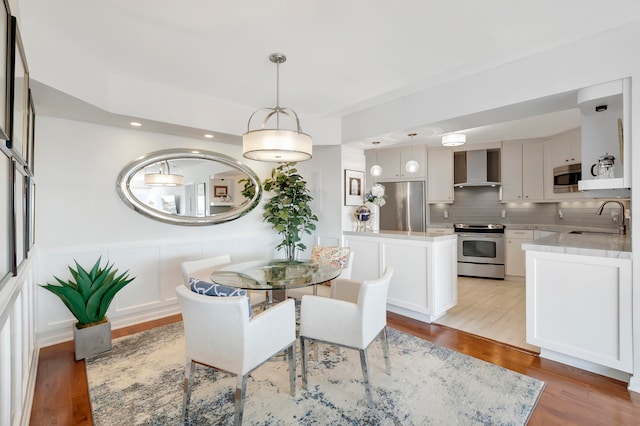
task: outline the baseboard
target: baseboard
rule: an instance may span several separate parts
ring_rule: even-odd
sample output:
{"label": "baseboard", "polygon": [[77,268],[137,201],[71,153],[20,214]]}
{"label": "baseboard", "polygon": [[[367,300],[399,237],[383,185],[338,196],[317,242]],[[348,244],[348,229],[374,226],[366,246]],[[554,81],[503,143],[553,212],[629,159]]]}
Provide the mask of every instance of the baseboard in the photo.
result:
{"label": "baseboard", "polygon": [[638,393],[640,393],[640,377],[636,376],[632,376],[629,381],[628,388],[628,390]]}
{"label": "baseboard", "polygon": [[387,304],[387,310],[394,313],[410,318],[427,323],[431,323],[436,319],[433,316],[426,314],[421,313],[404,308],[393,305]]}
{"label": "baseboard", "polygon": [[[133,325],[166,317],[180,313],[180,307],[177,303],[151,310],[123,315],[119,317],[109,317],[112,325],[112,330],[115,330]],[[50,330],[37,335],[37,346],[41,348],[73,340],[73,326],[67,323],[62,328]]]}
{"label": "baseboard", "polygon": [[[540,353],[540,357],[582,369],[594,373],[598,374],[628,383],[631,387],[631,374],[618,370],[573,357],[547,349],[541,349]],[[636,383],[635,385],[640,385],[640,383]]]}

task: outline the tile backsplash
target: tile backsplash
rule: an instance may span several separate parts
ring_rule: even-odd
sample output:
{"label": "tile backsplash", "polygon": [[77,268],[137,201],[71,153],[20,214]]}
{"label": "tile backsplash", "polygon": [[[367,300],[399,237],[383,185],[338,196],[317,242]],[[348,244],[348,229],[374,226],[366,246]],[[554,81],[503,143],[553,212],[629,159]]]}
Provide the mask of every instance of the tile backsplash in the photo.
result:
{"label": "tile backsplash", "polygon": [[[500,203],[500,189],[489,187],[455,188],[455,202],[451,204],[436,204],[430,205],[429,216],[429,223],[501,223],[506,225],[511,224],[535,224],[566,225],[580,227],[593,227],[617,230],[618,226],[616,219],[620,208],[614,203],[607,204],[602,215],[597,215],[596,212],[604,200],[549,203]],[[621,200],[627,209],[627,217],[630,206],[629,200]]]}

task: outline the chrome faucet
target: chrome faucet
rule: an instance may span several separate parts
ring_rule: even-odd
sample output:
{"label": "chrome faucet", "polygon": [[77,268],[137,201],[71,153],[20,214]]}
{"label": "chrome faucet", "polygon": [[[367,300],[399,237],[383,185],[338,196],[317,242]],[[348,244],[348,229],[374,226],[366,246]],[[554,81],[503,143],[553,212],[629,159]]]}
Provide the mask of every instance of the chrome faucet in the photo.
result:
{"label": "chrome faucet", "polygon": [[618,219],[619,227],[619,235],[626,235],[625,214],[625,207],[623,203],[619,201],[615,200],[608,200],[603,202],[597,210],[596,214],[602,215],[605,205],[609,203],[615,203],[619,205],[620,211]]}

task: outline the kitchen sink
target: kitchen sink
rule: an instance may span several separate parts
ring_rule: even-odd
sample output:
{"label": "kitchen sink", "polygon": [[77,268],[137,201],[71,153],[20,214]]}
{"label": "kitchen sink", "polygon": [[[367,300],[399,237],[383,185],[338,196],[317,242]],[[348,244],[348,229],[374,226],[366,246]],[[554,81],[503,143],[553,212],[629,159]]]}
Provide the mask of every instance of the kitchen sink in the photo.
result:
{"label": "kitchen sink", "polygon": [[593,235],[618,235],[618,234],[614,232],[600,231],[591,231],[573,230],[575,231],[570,231],[569,234]]}

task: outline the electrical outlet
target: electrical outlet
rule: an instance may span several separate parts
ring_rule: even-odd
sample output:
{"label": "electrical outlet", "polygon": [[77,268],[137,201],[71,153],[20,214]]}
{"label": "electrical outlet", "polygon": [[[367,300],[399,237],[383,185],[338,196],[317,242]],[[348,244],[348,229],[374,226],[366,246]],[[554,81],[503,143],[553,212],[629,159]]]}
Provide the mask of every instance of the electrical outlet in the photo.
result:
{"label": "electrical outlet", "polygon": [[443,214],[444,218],[444,219],[448,219],[449,218],[449,214],[448,210],[445,209]]}

